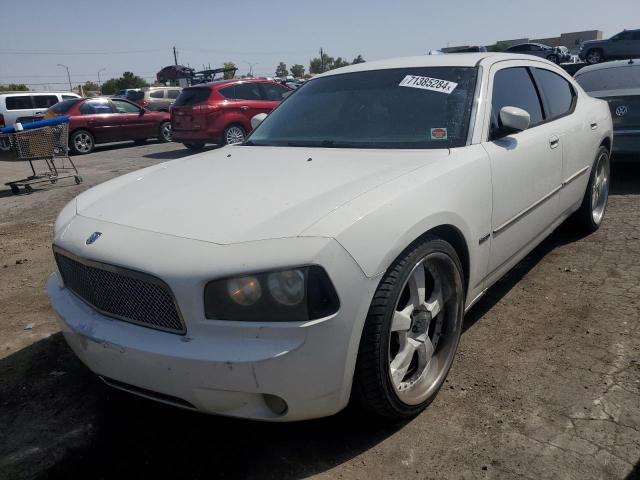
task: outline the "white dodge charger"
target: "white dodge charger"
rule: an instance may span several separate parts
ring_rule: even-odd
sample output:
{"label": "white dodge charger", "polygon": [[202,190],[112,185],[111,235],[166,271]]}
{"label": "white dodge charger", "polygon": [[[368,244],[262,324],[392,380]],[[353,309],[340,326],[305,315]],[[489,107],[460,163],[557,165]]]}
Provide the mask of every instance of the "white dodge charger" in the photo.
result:
{"label": "white dodge charger", "polygon": [[452,365],[462,328],[463,316],[488,288],[569,216],[580,229],[597,230],[607,206],[612,123],[607,103],[590,97],[561,69],[545,60],[516,55],[479,53],[415,57],[359,64],[325,73],[306,83],[270,114],[244,143],[157,165],[113,179],[81,194],[64,208],[56,221],[53,251],[58,269],[48,280],[48,292],[68,344],[85,364],[111,386],[169,404],[210,413],[273,421],[301,420],[334,414],[353,400],[380,415],[401,418],[417,414],[434,398]]}

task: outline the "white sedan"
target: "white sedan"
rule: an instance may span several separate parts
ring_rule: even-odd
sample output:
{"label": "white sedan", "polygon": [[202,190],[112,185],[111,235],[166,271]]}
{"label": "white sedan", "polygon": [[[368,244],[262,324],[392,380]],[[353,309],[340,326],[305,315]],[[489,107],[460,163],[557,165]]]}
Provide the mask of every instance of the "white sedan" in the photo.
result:
{"label": "white sedan", "polygon": [[407,58],[358,64],[319,75],[300,88],[263,121],[245,143],[153,166],[115,179],[84,192],[64,208],[55,223],[54,253],[58,269],[48,281],[48,292],[66,340],[80,359],[109,385],[162,402],[204,412],[263,420],[288,421],[332,415],[353,400],[380,415],[402,419],[417,414],[435,397],[452,364],[461,333],[464,313],[502,276],[570,215],[579,227],[591,232],[600,226],[607,205],[612,124],[607,103],[588,96],[564,71],[548,61],[516,55],[480,53]]}

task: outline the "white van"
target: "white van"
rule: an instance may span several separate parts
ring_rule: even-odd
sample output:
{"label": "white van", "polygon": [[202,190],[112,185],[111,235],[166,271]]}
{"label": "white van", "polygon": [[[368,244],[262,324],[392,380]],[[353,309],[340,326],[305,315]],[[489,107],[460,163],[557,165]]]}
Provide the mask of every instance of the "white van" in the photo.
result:
{"label": "white van", "polygon": [[65,99],[80,98],[77,94],[69,92],[0,92],[0,127],[12,125],[17,122],[26,123],[37,120],[43,117],[49,107]]}

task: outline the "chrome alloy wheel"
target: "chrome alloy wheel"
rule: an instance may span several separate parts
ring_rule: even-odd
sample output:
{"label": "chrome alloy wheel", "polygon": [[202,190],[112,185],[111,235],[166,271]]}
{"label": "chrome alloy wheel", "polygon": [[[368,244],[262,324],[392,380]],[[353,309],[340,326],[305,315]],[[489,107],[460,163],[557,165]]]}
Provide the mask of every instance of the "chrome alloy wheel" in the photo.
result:
{"label": "chrome alloy wheel", "polygon": [[462,327],[463,289],[461,276],[452,259],[444,253],[436,252],[427,255],[415,265],[404,284],[395,307],[390,329],[389,344],[389,375],[397,396],[405,404],[416,405],[433,395],[441,385],[453,361]]}
{"label": "chrome alloy wheel", "polygon": [[74,136],[73,140],[76,151],[83,153],[88,153],[92,150],[93,146],[93,139],[89,134],[84,132],[80,132]]}
{"label": "chrome alloy wheel", "polygon": [[592,64],[599,63],[601,60],[601,55],[600,51],[596,50],[593,50],[589,51],[586,57],[587,63]]}
{"label": "chrome alloy wheel", "polygon": [[169,142],[171,141],[171,123],[169,122],[164,122],[161,127],[161,134],[164,141]]}
{"label": "chrome alloy wheel", "polygon": [[591,208],[593,221],[597,226],[601,222],[608,202],[609,186],[609,156],[607,152],[602,152],[599,157],[595,167],[595,176],[592,184],[591,199]]}
{"label": "chrome alloy wheel", "polygon": [[241,127],[235,126],[231,126],[226,130],[225,137],[226,144],[235,144],[244,142],[245,138],[245,134]]}

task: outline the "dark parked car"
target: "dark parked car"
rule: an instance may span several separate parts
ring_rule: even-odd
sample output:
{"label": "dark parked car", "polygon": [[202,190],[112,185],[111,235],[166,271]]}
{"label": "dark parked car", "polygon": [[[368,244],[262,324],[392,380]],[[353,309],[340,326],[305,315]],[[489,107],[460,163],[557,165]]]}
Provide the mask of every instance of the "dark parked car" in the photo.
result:
{"label": "dark parked car", "polygon": [[579,53],[580,58],[591,64],[595,64],[607,60],[636,58],[640,57],[640,29],[634,30],[625,30],[615,35],[609,39],[586,41],[582,43]]}
{"label": "dark parked car", "polygon": [[78,154],[90,153],[94,148],[96,144],[130,140],[142,142],[148,138],[157,138],[162,142],[167,142],[171,140],[171,129],[169,112],[151,112],[125,99],[117,98],[98,97],[87,99],[68,99],[53,105],[44,117],[52,117],[62,115],[69,115],[69,146],[72,152]]}
{"label": "dark parked car", "polygon": [[260,113],[269,113],[293,90],[274,81],[263,79],[240,80],[234,79],[209,83],[185,88],[173,105],[171,112],[172,140],[182,142],[189,148],[196,149],[201,148],[207,143],[230,144],[243,142],[246,136],[251,130],[251,118]]}
{"label": "dark parked car", "polygon": [[571,57],[567,48],[562,46],[556,47],[549,47],[549,46],[537,43],[524,43],[509,47],[504,52],[516,53],[532,55],[544,58],[554,63],[559,64],[568,61]]}
{"label": "dark parked car", "polygon": [[640,153],[640,59],[636,60],[622,60],[584,67],[575,75],[575,79],[589,95],[606,100],[609,105],[613,122],[614,132],[613,151],[620,153]]}
{"label": "dark parked car", "polygon": [[171,106],[182,91],[182,87],[148,87],[129,91],[128,91],[125,97],[126,99],[139,105],[140,106],[152,111],[161,111],[168,112]]}

